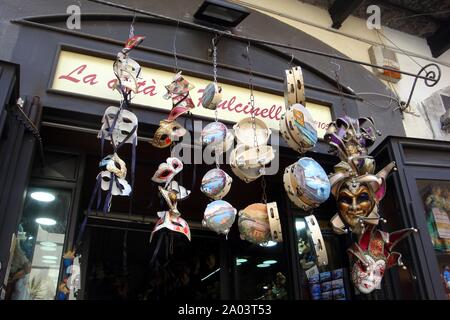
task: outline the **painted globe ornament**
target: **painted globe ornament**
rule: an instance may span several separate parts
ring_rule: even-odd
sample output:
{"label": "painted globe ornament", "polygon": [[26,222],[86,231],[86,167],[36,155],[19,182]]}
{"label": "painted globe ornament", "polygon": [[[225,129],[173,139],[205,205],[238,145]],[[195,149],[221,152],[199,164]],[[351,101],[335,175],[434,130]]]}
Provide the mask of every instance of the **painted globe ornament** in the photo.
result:
{"label": "painted globe ornament", "polygon": [[257,244],[267,243],[271,238],[271,232],[268,213],[267,210],[267,205],[262,203],[256,203],[248,206],[244,209],[239,212],[238,225],[241,239]]}
{"label": "painted globe ornament", "polygon": [[203,178],[201,184],[201,191],[207,196],[212,199],[217,200],[222,199],[229,192],[232,182],[232,178],[224,171],[220,169],[215,168],[207,172]]}
{"label": "painted globe ornament", "polygon": [[204,214],[204,218],[202,224],[212,230],[219,234],[227,235],[233,223],[234,223],[237,211],[231,204],[223,200],[217,200],[208,204],[205,210]]}

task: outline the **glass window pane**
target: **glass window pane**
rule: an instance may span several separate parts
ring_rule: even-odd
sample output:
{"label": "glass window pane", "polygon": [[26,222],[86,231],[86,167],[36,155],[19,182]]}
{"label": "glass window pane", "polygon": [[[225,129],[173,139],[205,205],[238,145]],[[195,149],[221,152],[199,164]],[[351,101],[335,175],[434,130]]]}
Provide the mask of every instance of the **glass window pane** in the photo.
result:
{"label": "glass window pane", "polygon": [[262,300],[279,300],[288,299],[287,284],[287,265],[282,256],[283,248],[281,243],[270,241],[264,245],[253,244],[245,242],[241,242],[241,254],[234,256],[235,272],[234,280],[235,282],[235,299]]}
{"label": "glass window pane", "polygon": [[71,191],[58,189],[30,187],[27,192],[22,218],[19,225],[17,241],[11,266],[8,289],[8,298],[14,300],[45,300],[54,299],[57,287],[67,224],[67,218],[71,200]]}
{"label": "glass window pane", "polygon": [[440,276],[442,280],[442,284],[446,290],[447,296],[450,300],[450,181],[422,180],[418,180],[417,184],[422,198],[427,225],[427,230],[430,236],[430,240],[432,241],[439,267]]}

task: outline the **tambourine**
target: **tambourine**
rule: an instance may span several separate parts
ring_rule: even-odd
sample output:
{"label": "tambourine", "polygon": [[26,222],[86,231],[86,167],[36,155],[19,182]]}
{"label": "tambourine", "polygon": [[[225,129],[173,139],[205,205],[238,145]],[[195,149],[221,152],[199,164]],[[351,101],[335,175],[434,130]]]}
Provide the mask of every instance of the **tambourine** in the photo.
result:
{"label": "tambourine", "polygon": [[202,106],[207,109],[214,110],[217,108],[217,104],[221,102],[222,98],[222,88],[215,83],[213,82],[207,85],[203,92],[203,95],[201,99]]}
{"label": "tambourine", "polygon": [[316,218],[314,215],[309,215],[304,218],[306,223],[306,225],[309,231],[310,239],[313,245],[310,247],[314,248],[314,252],[316,257],[317,265],[320,266],[328,265],[328,260],[326,246],[321,232],[320,227]]}
{"label": "tambourine", "polygon": [[239,211],[238,216],[238,225],[241,239],[257,244],[265,243],[269,241],[271,237],[270,226],[268,217],[267,212],[267,206],[262,203],[256,203],[246,207],[245,209]]}
{"label": "tambourine", "polygon": [[283,177],[284,187],[290,200],[297,206],[305,211],[317,207],[328,199],[331,187],[327,175],[323,169],[314,159],[305,157],[300,159],[295,163],[286,168]]}
{"label": "tambourine", "polygon": [[297,66],[292,68],[285,71],[284,85],[285,89],[284,94],[286,108],[296,103],[301,103],[299,104],[305,105],[305,97],[304,82],[301,67]]}
{"label": "tambourine", "polygon": [[232,150],[230,156],[230,165],[231,169],[236,176],[243,181],[247,183],[249,183],[257,179],[263,175],[264,174],[263,167],[251,168],[246,169],[242,167],[239,167],[236,162],[236,151],[241,150],[239,147]]}
{"label": "tambourine", "polygon": [[283,138],[290,147],[300,153],[304,153],[314,147],[318,140],[317,132],[314,120],[308,110],[302,104],[293,104],[280,119],[280,132]]}
{"label": "tambourine", "polygon": [[[254,137],[255,135],[254,130],[252,124],[253,118],[249,117],[241,120],[237,123],[233,127],[237,141],[241,144],[252,147],[256,146],[255,145]],[[266,145],[271,135],[271,131],[268,127],[265,122],[260,119],[256,118],[255,117],[256,136],[257,142],[259,146]]]}
{"label": "tambourine", "polygon": [[216,168],[211,170],[206,173],[201,182],[201,186],[200,188],[203,193],[210,198],[217,200],[221,199],[226,196],[230,189],[232,183],[232,179],[225,171]]}
{"label": "tambourine", "polygon": [[267,145],[263,145],[258,147],[247,147],[244,145],[238,145],[236,148],[235,160],[235,164],[240,167],[246,169],[256,168],[260,168],[270,163],[275,157],[275,152],[272,146]]}

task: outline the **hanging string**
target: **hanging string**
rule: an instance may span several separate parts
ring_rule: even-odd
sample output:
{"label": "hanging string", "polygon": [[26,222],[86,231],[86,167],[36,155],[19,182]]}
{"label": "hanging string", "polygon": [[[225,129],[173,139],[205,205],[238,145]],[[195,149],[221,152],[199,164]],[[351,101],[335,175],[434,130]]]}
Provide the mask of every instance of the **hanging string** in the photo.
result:
{"label": "hanging string", "polygon": [[134,25],[136,18],[136,11],[134,11],[134,13],[132,21],[130,27],[129,34],[129,38],[135,37],[134,36]]}
{"label": "hanging string", "polygon": [[177,35],[179,27],[179,20],[177,20],[177,24],[174,36],[173,45],[174,63],[175,61],[174,72],[177,73],[178,73],[178,61],[177,56],[176,45]]}
{"label": "hanging string", "polygon": [[343,96],[343,88],[341,83],[340,80],[338,72],[341,70],[341,65],[338,64],[332,61],[330,62],[335,65],[338,66],[338,69],[334,71],[336,84],[338,88],[338,91],[341,102],[343,109],[345,115],[347,115],[347,109],[344,97]]}
{"label": "hanging string", "polygon": [[294,55],[292,51],[291,53],[291,58],[288,64],[288,69],[291,69],[292,68],[292,64],[294,59]]}

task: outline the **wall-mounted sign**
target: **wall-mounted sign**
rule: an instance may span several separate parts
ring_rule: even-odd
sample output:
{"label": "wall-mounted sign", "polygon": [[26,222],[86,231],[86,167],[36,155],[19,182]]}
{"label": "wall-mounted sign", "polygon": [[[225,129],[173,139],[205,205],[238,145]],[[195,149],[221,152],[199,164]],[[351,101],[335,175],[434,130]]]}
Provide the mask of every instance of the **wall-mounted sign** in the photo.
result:
{"label": "wall-mounted sign", "polygon": [[[51,88],[56,90],[98,98],[102,98],[119,101],[120,97],[117,91],[112,91],[112,86],[116,78],[112,70],[112,60],[82,54],[69,51],[61,50],[52,83]],[[138,84],[138,93],[133,99],[133,103],[146,106],[169,111],[172,106],[171,100],[166,100],[162,97],[166,92],[164,85],[171,83],[174,74],[169,72],[143,66],[141,74],[142,79]],[[219,118],[226,121],[237,122],[242,118],[250,116],[249,89],[231,85],[221,84],[223,101],[218,106]],[[279,120],[284,111],[284,97],[259,91],[254,91],[256,115],[265,121],[272,129],[279,130]],[[214,118],[214,111],[201,107],[200,100],[203,90],[210,81],[203,79],[184,75],[187,80],[196,87],[191,92],[191,96],[198,108],[193,109],[193,114]],[[323,137],[327,125],[332,121],[331,112],[328,106],[308,102],[307,107],[316,121],[319,137]]]}

